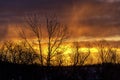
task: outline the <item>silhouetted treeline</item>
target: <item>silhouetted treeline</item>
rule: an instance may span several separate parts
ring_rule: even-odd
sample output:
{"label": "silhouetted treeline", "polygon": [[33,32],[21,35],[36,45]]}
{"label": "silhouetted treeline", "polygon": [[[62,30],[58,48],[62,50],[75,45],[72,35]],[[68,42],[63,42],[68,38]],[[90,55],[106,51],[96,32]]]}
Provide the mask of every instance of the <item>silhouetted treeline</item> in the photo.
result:
{"label": "silhouetted treeline", "polygon": [[8,62],[20,64],[32,64],[36,63],[34,62],[37,58],[38,56],[39,55],[35,53],[37,52],[33,52],[31,48],[29,48],[29,47],[25,42],[17,43],[16,43],[12,41],[7,41],[3,43],[2,44],[0,48],[0,61]]}
{"label": "silhouetted treeline", "polygon": [[[70,65],[64,65],[64,60],[63,58],[64,56],[62,52],[57,52],[57,55],[55,55],[56,58],[52,61],[51,62],[52,65],[48,66],[46,65],[42,65],[38,62],[40,62],[40,55],[32,49],[29,45],[24,42],[17,43],[10,41],[8,41],[3,44],[2,43],[0,50],[0,80],[119,80],[120,78],[119,76],[120,72],[119,56],[116,50],[118,49],[113,47],[109,45],[106,41],[101,41],[98,43],[96,43],[98,49],[98,53],[94,53],[94,54],[98,54],[99,56],[100,63],[95,65],[91,64],[87,64],[85,65],[86,62],[90,60],[91,52],[90,48],[92,44],[86,44],[87,50],[86,52],[80,52],[79,49],[80,45],[78,42],[74,42],[74,50],[72,55],[67,55],[70,56],[70,57],[71,62]],[[106,47],[107,45],[107,49]]]}
{"label": "silhouetted treeline", "polygon": [[[100,41],[91,44],[90,42],[85,44],[83,47],[79,42],[75,42],[71,43],[72,45],[72,47],[70,47],[71,51],[70,53],[64,54],[66,48],[64,49],[63,47],[61,51],[60,50],[56,50],[55,55],[50,57],[51,61],[49,66],[80,66],[90,64],[97,64],[108,63],[119,64],[120,62],[120,54],[119,47],[117,47],[108,43],[107,41]],[[0,61],[15,63],[20,64],[38,64],[42,66],[48,66],[48,61],[46,53],[42,53],[42,57],[45,57],[43,58],[42,59],[43,63],[41,65],[41,56],[38,51],[34,49],[34,43],[33,46],[31,46],[24,41],[16,42],[10,41],[6,41],[2,43],[1,42],[0,49]],[[97,52],[92,52],[91,48],[95,49],[96,51]],[[81,48],[84,47],[85,47],[84,51],[81,51]]]}

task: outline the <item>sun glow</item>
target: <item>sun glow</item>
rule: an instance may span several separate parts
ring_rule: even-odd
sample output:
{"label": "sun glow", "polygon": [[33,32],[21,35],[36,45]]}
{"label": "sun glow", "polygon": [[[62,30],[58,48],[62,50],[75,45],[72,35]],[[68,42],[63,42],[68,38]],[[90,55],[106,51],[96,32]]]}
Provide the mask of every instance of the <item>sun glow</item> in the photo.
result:
{"label": "sun glow", "polygon": [[[62,59],[64,61],[63,65],[71,65],[71,61],[73,57],[74,58],[76,53],[80,54],[80,56],[85,56],[85,54],[89,54],[90,53],[89,57],[88,58],[88,59],[85,64],[95,64],[99,63],[99,58],[100,60],[99,54],[101,49],[99,48],[101,47],[95,46],[92,44],[90,44],[94,46],[86,46],[85,47],[84,42],[80,43],[78,43],[78,50],[75,44],[73,43],[75,42],[65,42],[58,47],[60,48],[57,48],[54,54],[56,54],[52,59],[52,61],[57,61],[58,59]],[[29,40],[28,39],[29,45],[30,43],[32,47],[38,55],[39,53],[40,55],[40,50],[38,42],[34,40],[35,41]],[[41,44],[42,48],[41,46],[42,51],[42,55],[46,58],[48,55],[48,43],[42,42]],[[120,48],[116,48],[114,47],[110,49],[113,50],[118,50],[115,52],[120,53]],[[14,42],[18,44],[22,44],[23,42],[20,40],[14,40]],[[107,51],[109,47],[105,46],[103,50]],[[53,49],[54,50],[56,47],[53,48]],[[57,63],[55,65],[58,63],[56,62],[53,63]],[[53,54],[54,53],[50,54],[53,55]]]}

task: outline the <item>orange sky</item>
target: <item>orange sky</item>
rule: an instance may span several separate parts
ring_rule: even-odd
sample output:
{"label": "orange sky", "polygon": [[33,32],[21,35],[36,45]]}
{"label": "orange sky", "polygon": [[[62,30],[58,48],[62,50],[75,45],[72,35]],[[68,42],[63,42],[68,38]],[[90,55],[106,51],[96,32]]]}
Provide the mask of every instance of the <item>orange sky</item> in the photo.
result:
{"label": "orange sky", "polygon": [[[11,1],[8,0],[4,1],[0,1],[0,5],[2,6],[2,8],[0,7],[0,12],[1,10],[0,17],[0,40],[5,39],[11,39],[18,38],[18,34],[17,32],[19,29],[16,25],[25,23],[24,22],[23,18],[27,12],[28,16],[30,14],[36,10],[40,13],[41,17],[41,21],[43,28],[45,27],[44,22],[45,24],[45,20],[43,16],[46,14],[49,14],[56,13],[56,14],[61,22],[62,23],[67,25],[71,35],[70,34],[70,39],[73,40],[87,41],[96,40],[101,40],[103,39],[108,40],[112,40],[116,41],[120,40],[120,18],[119,13],[120,15],[120,8],[119,10],[120,4],[119,6],[120,2],[119,0],[75,0],[77,1],[71,0],[50,0],[52,1],[46,0],[29,0],[29,2],[28,4],[28,0],[20,1],[21,0],[17,0]],[[26,31],[28,36],[33,36],[26,28],[25,31]],[[44,34],[45,36],[45,32],[43,29]]]}

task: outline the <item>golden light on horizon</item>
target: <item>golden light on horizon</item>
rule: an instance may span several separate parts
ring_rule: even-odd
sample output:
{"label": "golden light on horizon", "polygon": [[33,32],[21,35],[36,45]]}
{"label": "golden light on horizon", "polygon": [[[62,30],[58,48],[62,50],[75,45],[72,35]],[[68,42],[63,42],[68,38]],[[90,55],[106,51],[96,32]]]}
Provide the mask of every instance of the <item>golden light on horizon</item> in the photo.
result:
{"label": "golden light on horizon", "polygon": [[[52,58],[52,61],[56,61],[56,59],[60,59],[59,58],[63,60],[64,61],[63,65],[71,65],[71,57],[75,57],[76,52],[77,54],[76,50],[77,50],[75,46],[77,46],[73,43],[75,42],[64,42],[64,43],[60,45],[60,46],[55,52],[56,56],[55,54],[55,57]],[[89,44],[86,42],[84,42],[80,43],[82,42],[78,43],[78,55],[79,53],[81,57],[81,55],[85,56],[83,55],[91,53],[90,54],[88,58],[85,63],[86,64],[96,64],[100,63],[99,61],[100,57],[99,53],[100,53],[101,48],[97,46],[95,46],[92,44],[90,44],[94,46],[87,46],[86,43]],[[37,41],[34,39],[33,40],[29,39],[28,41],[31,45],[34,50],[35,50],[36,54],[39,54],[40,53],[39,49],[39,45]],[[48,56],[48,44],[49,43],[45,42],[40,43],[42,44],[42,53],[45,58]],[[18,44],[19,45],[25,46],[24,45],[24,41],[15,39],[14,42]],[[120,53],[120,48],[113,47],[111,48],[110,49],[113,50],[117,50],[116,53]],[[108,51],[109,51],[109,49],[110,46],[105,46],[103,50]],[[26,46],[23,48],[28,48],[30,47],[26,47]]]}

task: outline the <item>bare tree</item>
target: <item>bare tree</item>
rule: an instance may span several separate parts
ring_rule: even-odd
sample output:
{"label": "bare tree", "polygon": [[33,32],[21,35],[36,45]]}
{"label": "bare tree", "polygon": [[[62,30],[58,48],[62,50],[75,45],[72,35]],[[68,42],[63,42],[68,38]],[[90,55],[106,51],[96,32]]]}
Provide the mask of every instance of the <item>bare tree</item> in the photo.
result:
{"label": "bare tree", "polygon": [[85,63],[90,55],[91,53],[91,49],[90,51],[91,45],[89,42],[85,44],[85,45],[87,49],[86,48],[86,52],[81,53],[79,65],[81,65],[85,64]]}
{"label": "bare tree", "polygon": [[106,62],[109,63],[114,63],[114,64],[118,62],[117,57],[118,56],[120,55],[117,53],[118,48],[119,47],[113,44],[108,43],[106,51],[106,55],[105,59],[106,57]]}
{"label": "bare tree", "polygon": [[48,47],[47,62],[47,66],[50,66],[51,64],[51,58],[56,55],[56,52],[59,48],[63,42],[67,37],[67,33],[68,35],[67,30],[67,26],[64,25],[60,23],[55,15],[51,16],[46,18],[46,25],[48,37]]}
{"label": "bare tree", "polygon": [[17,63],[24,64],[34,64],[34,62],[37,58],[37,54],[33,52],[31,48],[27,45],[26,44],[25,42],[21,42],[21,43],[16,45],[14,48],[14,53],[16,53],[16,57]]}
{"label": "bare tree", "polygon": [[[44,60],[46,60],[46,65],[49,66],[51,65],[51,60],[57,53],[57,51],[62,44],[63,42],[67,37],[67,26],[60,23],[60,21],[56,18],[58,17],[54,15],[47,17],[46,18],[46,22],[45,20],[46,27],[45,25],[47,36],[47,49],[48,53],[47,51],[47,56],[45,57],[42,51],[42,44],[41,42],[43,38],[42,29],[43,27],[41,25],[42,23],[40,21],[40,14],[36,13],[31,14],[33,15],[28,15],[25,19],[26,23],[26,27],[32,31],[35,36],[36,36],[39,47],[40,61],[42,66],[44,64]],[[34,48],[31,45],[27,39],[26,34],[25,36],[25,31],[22,29],[20,32],[20,34],[25,41],[27,42],[34,52],[35,52]]]}
{"label": "bare tree", "polygon": [[11,41],[8,41],[4,42],[4,43],[6,50],[7,55],[6,53],[7,58],[9,61],[10,62],[16,63],[16,53],[14,51],[15,44]]}
{"label": "bare tree", "polygon": [[97,43],[97,48],[99,55],[99,56],[101,63],[105,63],[106,61],[107,51],[106,46],[107,48],[108,44],[105,40],[103,40],[95,43]]}
{"label": "bare tree", "polygon": [[79,59],[81,52],[80,54],[79,49],[80,47],[78,42],[74,42],[73,44],[74,44],[75,51],[70,55],[72,62],[73,67],[74,66],[78,65],[79,61]]}
{"label": "bare tree", "polygon": [[58,66],[62,66],[64,62],[64,55],[62,51],[57,51],[55,58],[55,64]]}
{"label": "bare tree", "polygon": [[[38,45],[39,47],[38,46],[39,50],[39,58],[41,66],[43,66],[43,60],[42,47],[41,43],[42,37],[41,24],[40,19],[40,15],[37,13],[32,13],[34,14],[25,16],[25,20],[26,24],[25,23],[24,28],[26,28],[30,30],[35,36],[35,38],[37,38]],[[26,42],[26,44],[27,42],[30,48],[31,48],[34,53],[36,53],[36,52],[33,47],[29,42],[26,35],[24,34],[26,34],[24,30],[25,29],[21,29],[19,32],[19,34]]]}
{"label": "bare tree", "polygon": [[105,62],[111,63],[115,63],[113,64],[117,63],[117,49],[112,47],[109,47],[107,53],[107,61]]}
{"label": "bare tree", "polygon": [[116,57],[117,59],[117,47],[113,46],[113,44],[111,44],[104,40],[103,40],[101,41],[100,41],[97,43],[99,55],[101,60],[101,63],[116,63],[117,61]]}
{"label": "bare tree", "polygon": [[120,56],[119,51],[116,55],[116,63],[119,64],[120,64]]}
{"label": "bare tree", "polygon": [[79,49],[81,48],[79,42],[75,42],[73,43],[75,47],[74,48],[75,50],[71,56],[72,64],[74,66],[80,65],[80,66],[84,64],[87,60],[90,55],[91,51],[90,50],[90,44],[88,43],[87,42],[86,49],[87,47],[86,52],[83,52]]}
{"label": "bare tree", "polygon": [[1,44],[0,51],[0,61],[8,62],[7,53],[8,55],[6,48],[7,47],[3,44],[5,43]]}
{"label": "bare tree", "polygon": [[30,49],[27,45],[20,43],[20,44],[10,41],[6,41],[6,43],[5,41],[3,45],[5,45],[1,48],[2,50],[0,50],[1,51],[2,51],[2,55],[0,56],[2,60],[2,61],[6,61],[6,59],[8,63],[9,62],[21,64],[34,64],[35,59],[37,58],[37,54],[33,53],[31,49],[31,47]]}

